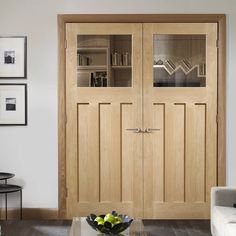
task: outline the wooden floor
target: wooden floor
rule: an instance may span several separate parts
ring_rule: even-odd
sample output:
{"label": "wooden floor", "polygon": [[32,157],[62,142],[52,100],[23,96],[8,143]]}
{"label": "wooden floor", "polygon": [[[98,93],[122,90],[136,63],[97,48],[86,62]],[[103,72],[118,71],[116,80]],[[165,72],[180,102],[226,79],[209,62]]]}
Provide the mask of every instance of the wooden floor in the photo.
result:
{"label": "wooden floor", "polygon": [[[28,220],[16,221],[11,220],[7,221],[0,221],[1,230],[0,232],[0,236],[68,236],[71,224],[70,220],[44,220],[36,221]],[[210,236],[210,225],[209,221],[201,220],[145,220],[144,222],[145,230],[148,236]]]}
{"label": "wooden floor", "polygon": [[71,224],[71,220],[25,220],[19,221],[13,220],[9,220],[7,221],[0,221],[1,229],[1,231],[0,236],[68,236]]}
{"label": "wooden floor", "polygon": [[204,220],[146,220],[145,222],[144,220],[145,232],[146,230],[148,236],[211,236],[210,229],[210,221]]}

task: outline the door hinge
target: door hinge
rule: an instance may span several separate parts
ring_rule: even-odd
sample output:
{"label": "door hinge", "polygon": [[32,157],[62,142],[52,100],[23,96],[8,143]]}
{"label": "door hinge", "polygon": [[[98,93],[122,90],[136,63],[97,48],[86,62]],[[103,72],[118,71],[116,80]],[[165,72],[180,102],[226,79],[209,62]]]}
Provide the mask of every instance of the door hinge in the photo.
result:
{"label": "door hinge", "polygon": [[218,118],[219,120],[218,114],[216,114],[216,123],[218,123]]}
{"label": "door hinge", "polygon": [[65,40],[65,49],[67,49],[67,40]]}
{"label": "door hinge", "polygon": [[66,197],[68,197],[68,188],[66,186],[65,193]]}
{"label": "door hinge", "polygon": [[219,39],[217,39],[216,42],[216,47],[219,48]]}

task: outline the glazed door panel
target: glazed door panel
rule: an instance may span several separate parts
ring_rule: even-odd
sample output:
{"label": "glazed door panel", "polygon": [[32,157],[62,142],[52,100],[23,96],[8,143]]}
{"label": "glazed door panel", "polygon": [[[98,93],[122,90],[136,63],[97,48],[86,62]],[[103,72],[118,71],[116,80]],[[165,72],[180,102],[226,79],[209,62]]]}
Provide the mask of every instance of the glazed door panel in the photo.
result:
{"label": "glazed door panel", "polygon": [[[66,57],[66,110],[67,116],[66,137],[66,146],[67,160],[66,165],[68,194],[67,199],[67,217],[80,216],[85,216],[91,213],[99,214],[111,211],[115,209],[119,212],[135,216],[142,216],[143,207],[142,144],[142,137],[141,133],[135,133],[135,128],[142,128],[142,24],[88,24],[84,23],[78,24],[66,24],[66,38],[67,42]],[[114,58],[110,61],[110,56]]]}
{"label": "glazed door panel", "polygon": [[217,110],[217,50],[216,46],[217,34],[217,25],[215,24],[159,23],[161,24],[144,24],[144,63],[143,68],[144,94],[144,127],[150,128],[150,132],[144,135],[144,218],[209,218],[210,187],[216,185],[217,169],[217,124],[216,120]]}

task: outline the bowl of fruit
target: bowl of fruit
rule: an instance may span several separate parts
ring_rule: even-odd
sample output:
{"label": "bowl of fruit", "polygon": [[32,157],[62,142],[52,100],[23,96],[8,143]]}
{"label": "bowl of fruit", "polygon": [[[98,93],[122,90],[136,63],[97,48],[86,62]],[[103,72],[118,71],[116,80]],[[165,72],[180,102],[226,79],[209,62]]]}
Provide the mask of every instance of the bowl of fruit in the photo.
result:
{"label": "bowl of fruit", "polygon": [[87,216],[86,220],[89,225],[95,230],[105,234],[111,235],[115,235],[120,233],[127,229],[131,224],[133,221],[133,219],[126,215],[119,214],[115,211],[112,211],[112,213],[108,213],[105,215],[101,215],[97,216],[94,214],[90,214],[90,216]]}

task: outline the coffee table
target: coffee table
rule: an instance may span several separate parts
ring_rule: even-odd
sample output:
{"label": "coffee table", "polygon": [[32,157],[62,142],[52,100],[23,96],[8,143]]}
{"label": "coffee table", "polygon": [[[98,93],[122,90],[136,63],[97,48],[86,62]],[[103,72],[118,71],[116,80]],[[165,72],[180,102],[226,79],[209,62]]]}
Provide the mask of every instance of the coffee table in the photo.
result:
{"label": "coffee table", "polygon": [[[96,231],[90,226],[88,224],[86,220],[86,217],[75,217],[77,218],[73,218],[73,220],[70,232],[70,236],[104,236],[106,235],[101,233],[97,231]],[[127,229],[120,234],[117,235],[121,236],[147,236],[147,234],[145,233],[143,224],[141,219],[134,219],[134,220],[128,229]]]}

